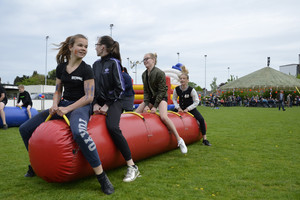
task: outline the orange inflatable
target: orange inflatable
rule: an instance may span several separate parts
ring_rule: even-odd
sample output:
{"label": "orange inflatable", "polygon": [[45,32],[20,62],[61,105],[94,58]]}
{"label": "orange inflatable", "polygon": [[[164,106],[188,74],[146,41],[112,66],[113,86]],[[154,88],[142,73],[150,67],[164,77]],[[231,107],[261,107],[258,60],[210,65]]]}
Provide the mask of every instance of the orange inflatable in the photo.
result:
{"label": "orange inflatable", "polygon": [[[41,124],[35,131],[29,141],[29,156],[32,167],[38,176],[49,182],[67,182],[95,174],[81,152],[78,146],[73,139],[69,126],[62,120],[51,120]],[[177,141],[174,134],[170,133],[157,114],[153,114],[147,113],[143,114],[131,113],[125,113],[121,115],[120,126],[124,136],[126,138],[132,153],[132,157],[134,161],[140,160],[177,148]],[[115,146],[107,130],[104,115],[92,115],[88,127],[88,132],[95,143],[104,169],[106,170],[125,165],[126,163],[120,152]],[[191,115],[187,113],[173,113],[168,113],[169,118],[172,120],[180,135],[184,140],[186,144],[190,144],[199,140],[202,138],[196,119]],[[181,154],[180,150],[178,148],[178,154]]]}

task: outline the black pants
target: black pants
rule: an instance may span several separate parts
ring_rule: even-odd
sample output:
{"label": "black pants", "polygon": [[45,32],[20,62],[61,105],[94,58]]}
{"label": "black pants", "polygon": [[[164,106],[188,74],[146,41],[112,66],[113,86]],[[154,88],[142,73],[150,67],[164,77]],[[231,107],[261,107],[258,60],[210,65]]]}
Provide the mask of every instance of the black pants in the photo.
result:
{"label": "black pants", "polygon": [[283,100],[279,100],[279,111],[282,106],[282,110],[285,110],[284,105],[284,101]]}
{"label": "black pants", "polygon": [[129,147],[127,141],[123,135],[121,130],[120,129],[119,125],[120,123],[120,119],[122,111],[122,105],[120,101],[116,101],[111,105],[109,107],[108,112],[107,110],[106,124],[109,132],[116,146],[120,151],[126,161],[130,160],[132,158],[131,156],[131,152]]}
{"label": "black pants", "polygon": [[206,130],[205,121],[203,117],[197,109],[196,108],[190,111],[189,112],[194,115],[194,116],[199,123],[200,124],[200,128],[202,135],[206,135]]}
{"label": "black pants", "polygon": [[[201,125],[199,125],[202,135],[206,135],[206,130],[205,121],[203,117],[197,109],[196,108],[190,111],[189,112],[194,115],[194,116],[199,123]],[[176,109],[173,111],[178,112],[178,110]]]}

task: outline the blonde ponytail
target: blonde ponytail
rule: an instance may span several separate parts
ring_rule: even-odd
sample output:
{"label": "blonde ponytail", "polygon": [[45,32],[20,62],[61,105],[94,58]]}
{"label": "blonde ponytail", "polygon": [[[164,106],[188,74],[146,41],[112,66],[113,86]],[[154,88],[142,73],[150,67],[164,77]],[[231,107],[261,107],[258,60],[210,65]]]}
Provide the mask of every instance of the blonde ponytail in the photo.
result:
{"label": "blonde ponytail", "polygon": [[180,78],[183,74],[184,75],[188,78],[186,79],[189,79],[189,74],[188,76],[189,72],[188,69],[184,66],[186,65],[183,65],[179,68],[181,68],[181,73],[178,77]]}

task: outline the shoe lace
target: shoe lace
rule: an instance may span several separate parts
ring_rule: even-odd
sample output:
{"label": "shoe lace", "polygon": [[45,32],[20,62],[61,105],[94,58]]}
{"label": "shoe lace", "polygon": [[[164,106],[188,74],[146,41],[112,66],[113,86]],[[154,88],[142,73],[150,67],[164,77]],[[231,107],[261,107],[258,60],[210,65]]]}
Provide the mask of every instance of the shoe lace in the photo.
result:
{"label": "shoe lace", "polygon": [[135,172],[135,169],[132,167],[128,167],[127,170],[126,178],[130,178]]}
{"label": "shoe lace", "polygon": [[112,185],[108,178],[106,177],[104,180],[104,185],[107,187],[112,187]]}
{"label": "shoe lace", "polygon": [[181,139],[178,143],[178,145],[180,148],[183,144]]}

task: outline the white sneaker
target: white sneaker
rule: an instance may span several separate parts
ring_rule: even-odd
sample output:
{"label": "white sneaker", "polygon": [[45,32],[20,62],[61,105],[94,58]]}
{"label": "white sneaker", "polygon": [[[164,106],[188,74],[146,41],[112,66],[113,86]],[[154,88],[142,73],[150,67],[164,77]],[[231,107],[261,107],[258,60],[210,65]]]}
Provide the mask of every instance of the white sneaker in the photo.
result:
{"label": "white sneaker", "polygon": [[186,154],[188,150],[183,139],[181,138],[178,142],[178,146],[179,146],[182,153],[185,154]]}
{"label": "white sneaker", "polygon": [[133,181],[138,177],[140,173],[137,166],[136,167],[136,168],[132,166],[128,166],[126,175],[123,180],[125,182],[129,182]]}

